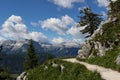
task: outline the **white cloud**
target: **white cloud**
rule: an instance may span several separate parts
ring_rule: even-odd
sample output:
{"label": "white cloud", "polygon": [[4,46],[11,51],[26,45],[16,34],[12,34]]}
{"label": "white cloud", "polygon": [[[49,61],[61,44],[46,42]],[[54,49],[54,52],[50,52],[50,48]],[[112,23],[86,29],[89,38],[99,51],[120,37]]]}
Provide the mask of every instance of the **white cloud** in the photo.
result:
{"label": "white cloud", "polygon": [[42,41],[40,40],[44,41],[47,41],[47,38],[43,33],[39,32],[29,32],[26,25],[24,24],[22,18],[19,16],[12,15],[12,16],[7,19],[2,26],[2,29],[0,31],[1,35],[6,38],[18,40],[28,39],[32,39],[36,41]]}
{"label": "white cloud", "polygon": [[67,32],[67,34],[71,34],[74,38],[78,39],[81,38],[81,39],[85,37],[86,34],[83,34],[79,31],[81,30],[85,28],[86,27],[78,27],[74,26],[70,28]]}
{"label": "white cloud", "polygon": [[48,39],[47,38],[43,33],[39,32],[31,32],[30,34],[29,32],[29,36],[32,37],[30,38],[36,40],[34,41],[44,42],[48,42]]}
{"label": "white cloud", "polygon": [[109,4],[109,0],[97,0],[99,8],[100,7],[107,7]]}
{"label": "white cloud", "polygon": [[54,4],[64,8],[72,8],[74,3],[77,3],[84,2],[84,0],[49,0],[47,1],[52,1]]}
{"label": "white cloud", "polygon": [[56,44],[59,44],[64,42],[65,40],[63,38],[59,37],[60,38],[53,38],[52,42]]}
{"label": "white cloud", "polygon": [[[43,21],[40,20],[39,23],[35,23],[41,25],[42,28],[45,29],[51,30],[59,34],[59,35],[66,36],[74,40],[72,41],[74,42],[80,42],[81,44],[82,39],[88,34],[83,34],[79,31],[85,28],[87,26],[81,27],[77,27],[77,23],[75,22],[73,18],[67,15],[64,16],[60,17],[62,18],[49,18]],[[65,42],[63,41],[67,42],[65,41],[70,42],[73,40],[69,40],[71,41],[61,38],[63,37],[59,37],[57,38],[53,38],[51,42],[56,43],[58,44],[59,42],[59,44]]]}
{"label": "white cloud", "polygon": [[6,39],[0,36],[0,43],[3,41],[7,40]]}
{"label": "white cloud", "polygon": [[33,26],[39,26],[39,24],[34,22],[29,23]]}
{"label": "white cloud", "polygon": [[63,45],[68,48],[69,47],[80,47],[80,45],[84,42],[80,39],[71,39],[73,40],[64,39],[60,37],[56,38],[53,38],[52,43],[53,41],[54,46],[59,44],[59,46],[62,46]]}
{"label": "white cloud", "polygon": [[107,18],[107,13],[103,11],[101,12],[103,17],[106,18]]}
{"label": "white cloud", "polygon": [[64,34],[66,34],[64,33],[68,30],[68,26],[72,26],[76,23],[75,22],[72,18],[67,15],[63,16],[62,15],[61,19],[57,18],[52,18],[42,21],[40,21],[40,23],[42,27],[42,28],[46,28],[52,30],[52,31],[56,31],[57,33],[61,35]]}

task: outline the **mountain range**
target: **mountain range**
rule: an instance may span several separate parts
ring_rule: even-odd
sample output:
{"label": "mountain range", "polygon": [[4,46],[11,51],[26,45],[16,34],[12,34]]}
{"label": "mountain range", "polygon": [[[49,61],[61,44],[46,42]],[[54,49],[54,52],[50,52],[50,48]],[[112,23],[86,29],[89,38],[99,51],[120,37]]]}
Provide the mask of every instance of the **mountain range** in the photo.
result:
{"label": "mountain range", "polygon": [[[82,46],[81,45],[77,43],[73,42],[64,42],[60,44],[56,44],[46,43],[42,43],[34,41],[33,42],[33,43],[36,53],[49,53],[57,57],[72,56],[76,56],[77,54],[78,49]],[[1,42],[2,47],[3,45],[3,51],[2,49],[3,53],[10,54],[15,54],[26,53],[29,43],[29,40],[20,41],[12,40],[8,40]]]}

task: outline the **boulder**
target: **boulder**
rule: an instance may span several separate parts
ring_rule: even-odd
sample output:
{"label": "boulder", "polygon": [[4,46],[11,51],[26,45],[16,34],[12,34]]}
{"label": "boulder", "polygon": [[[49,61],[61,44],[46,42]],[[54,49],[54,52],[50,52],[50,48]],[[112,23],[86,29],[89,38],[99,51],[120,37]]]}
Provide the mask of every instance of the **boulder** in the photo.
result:
{"label": "boulder", "polygon": [[116,60],[117,61],[115,61],[117,65],[120,65],[120,55],[119,55]]}
{"label": "boulder", "polygon": [[17,78],[16,80],[27,80],[27,73],[26,72],[22,72]]}
{"label": "boulder", "polygon": [[97,41],[89,41],[91,40],[85,42],[80,50],[78,50],[78,56],[76,57],[83,59],[87,57],[100,56],[104,56],[107,50],[111,49],[109,48],[107,48],[99,42]]}
{"label": "boulder", "polygon": [[88,56],[90,52],[91,48],[91,46],[89,42],[85,42],[82,47],[78,52],[78,56],[76,57],[84,58]]}

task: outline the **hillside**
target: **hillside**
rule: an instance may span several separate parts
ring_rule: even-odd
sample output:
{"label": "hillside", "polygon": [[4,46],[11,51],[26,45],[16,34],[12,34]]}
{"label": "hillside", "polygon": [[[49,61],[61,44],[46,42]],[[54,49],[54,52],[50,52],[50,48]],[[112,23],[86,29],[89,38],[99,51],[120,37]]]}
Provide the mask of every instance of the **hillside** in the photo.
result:
{"label": "hillside", "polygon": [[32,70],[29,70],[28,73],[28,80],[102,80],[104,79],[101,79],[100,74],[99,74],[96,72],[92,72],[86,69],[85,66],[75,63],[72,63],[59,60],[51,60],[45,63],[45,64],[38,67]]}
{"label": "hillside", "polygon": [[120,71],[120,12],[119,8],[120,4],[120,0],[118,0],[115,2],[110,3],[112,4],[111,9],[108,13],[109,15],[108,14],[108,19],[104,22],[105,23],[101,25],[100,29],[96,30],[92,36],[87,40],[86,41],[83,45],[81,49],[78,52],[78,56],[76,57],[80,60],[83,60],[87,62],[92,64],[96,64],[107,68],[111,68],[115,70]]}

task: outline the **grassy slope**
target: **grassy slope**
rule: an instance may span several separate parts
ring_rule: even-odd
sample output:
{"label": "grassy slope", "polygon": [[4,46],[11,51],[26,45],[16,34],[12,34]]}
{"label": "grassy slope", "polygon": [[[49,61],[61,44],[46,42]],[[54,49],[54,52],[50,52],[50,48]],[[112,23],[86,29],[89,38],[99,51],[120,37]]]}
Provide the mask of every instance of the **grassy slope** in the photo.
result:
{"label": "grassy slope", "polygon": [[120,50],[119,48],[115,49],[112,50],[108,51],[107,51],[105,56],[99,57],[99,56],[94,58],[90,58],[85,61],[92,64],[94,64],[99,65],[104,67],[113,69],[119,71],[120,71],[120,65],[117,65],[115,62],[116,59],[119,54]]}
{"label": "grassy slope", "polygon": [[71,63],[58,60],[54,60],[54,62],[56,62],[58,64],[62,64],[65,68],[62,73],[60,70],[60,67],[53,68],[49,63],[48,65],[48,61],[45,65],[49,66],[48,67],[48,69],[46,70],[44,70],[44,65],[38,67],[32,70],[28,71],[29,75],[28,76],[29,80],[102,80],[100,76],[101,75],[96,72],[91,72],[85,68],[85,66],[75,63],[76,64]]}

